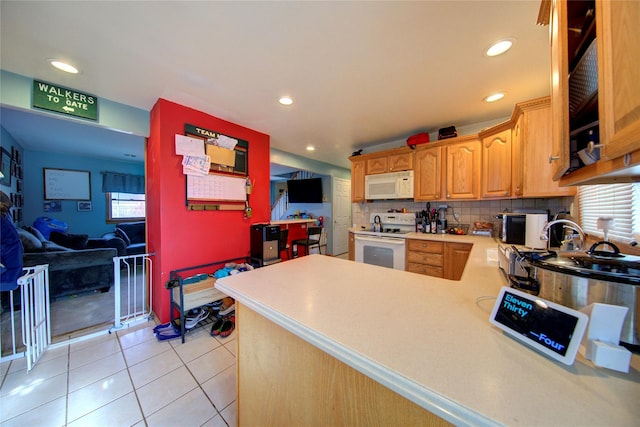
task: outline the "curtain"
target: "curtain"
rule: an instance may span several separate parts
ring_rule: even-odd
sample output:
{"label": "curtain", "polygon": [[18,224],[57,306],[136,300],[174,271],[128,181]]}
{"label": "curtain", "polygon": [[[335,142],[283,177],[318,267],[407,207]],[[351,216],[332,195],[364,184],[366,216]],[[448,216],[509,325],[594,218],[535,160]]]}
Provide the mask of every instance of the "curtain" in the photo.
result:
{"label": "curtain", "polygon": [[102,190],[104,192],[115,192],[135,194],[145,194],[145,181],[144,176],[126,174],[111,172],[102,172],[103,177]]}

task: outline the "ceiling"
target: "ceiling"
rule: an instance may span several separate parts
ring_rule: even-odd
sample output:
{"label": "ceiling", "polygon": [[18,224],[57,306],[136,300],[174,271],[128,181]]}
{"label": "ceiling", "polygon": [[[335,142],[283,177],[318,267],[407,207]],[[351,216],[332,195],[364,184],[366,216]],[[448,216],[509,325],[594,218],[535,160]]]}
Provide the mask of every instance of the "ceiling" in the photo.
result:
{"label": "ceiling", "polygon": [[[84,2],[3,0],[0,4],[1,69],[67,87],[149,111],[160,97],[270,135],[272,148],[348,168],[348,157],[356,150],[395,141],[401,146],[409,135],[451,125],[462,127],[509,116],[515,103],[549,94],[549,29],[535,25],[540,1],[311,2],[107,1]],[[114,143],[100,143],[118,156],[128,153],[142,156],[144,148],[126,139],[133,136],[70,120],[56,120],[47,115],[2,108],[2,126],[28,150],[41,145],[82,154],[97,150],[91,132],[99,132],[101,138],[113,137]],[[482,53],[492,42],[505,37],[515,38],[515,46],[503,56],[488,58]],[[68,75],[49,66],[48,59],[63,59],[81,69],[78,75]],[[482,98],[495,91],[505,91],[505,99],[489,105]],[[281,95],[293,96],[294,104],[285,108],[277,102]],[[316,146],[313,152],[306,151],[306,145]]]}

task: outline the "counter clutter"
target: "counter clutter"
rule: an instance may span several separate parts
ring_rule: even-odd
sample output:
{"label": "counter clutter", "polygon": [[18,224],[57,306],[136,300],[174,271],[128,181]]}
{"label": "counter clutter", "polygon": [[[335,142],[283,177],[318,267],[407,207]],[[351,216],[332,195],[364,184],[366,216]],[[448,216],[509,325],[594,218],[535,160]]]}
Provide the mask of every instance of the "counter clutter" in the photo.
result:
{"label": "counter clutter", "polygon": [[[633,354],[629,374],[596,367],[580,353],[572,366],[565,366],[534,351],[504,334],[489,323],[489,316],[500,288],[506,283],[494,261],[496,241],[485,236],[430,236],[474,244],[460,282],[441,279],[324,256],[314,255],[218,280],[215,287],[237,300],[240,308],[238,320],[242,326],[243,313],[255,313],[408,400],[447,421],[459,425],[635,425],[640,416],[637,400],[640,395],[640,356]],[[240,421],[243,416],[243,391],[239,388],[238,407]],[[239,350],[239,384],[246,379],[242,372],[242,345]],[[287,405],[287,400],[269,400],[275,405]],[[238,343],[243,344],[243,329],[240,325]],[[276,384],[279,378],[267,378]]]}

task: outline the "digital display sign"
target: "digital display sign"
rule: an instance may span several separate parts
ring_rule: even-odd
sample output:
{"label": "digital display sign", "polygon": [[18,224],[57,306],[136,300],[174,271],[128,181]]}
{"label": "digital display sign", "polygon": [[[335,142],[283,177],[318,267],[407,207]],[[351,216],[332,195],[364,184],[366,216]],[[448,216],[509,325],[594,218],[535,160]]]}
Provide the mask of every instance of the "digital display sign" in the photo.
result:
{"label": "digital display sign", "polygon": [[573,364],[588,322],[588,316],[583,313],[511,288],[503,287],[497,298],[489,321],[515,338],[559,361],[568,365]]}

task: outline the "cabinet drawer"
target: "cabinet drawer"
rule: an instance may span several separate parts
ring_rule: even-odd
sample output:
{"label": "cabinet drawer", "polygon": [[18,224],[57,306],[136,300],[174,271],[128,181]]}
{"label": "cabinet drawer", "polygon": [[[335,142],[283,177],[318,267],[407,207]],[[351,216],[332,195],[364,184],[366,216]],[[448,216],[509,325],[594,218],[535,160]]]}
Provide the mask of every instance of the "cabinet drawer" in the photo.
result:
{"label": "cabinet drawer", "polygon": [[442,254],[444,251],[444,242],[429,241],[423,240],[419,240],[411,239],[407,241],[408,251],[416,251],[430,253],[437,253]]}
{"label": "cabinet drawer", "polygon": [[443,278],[444,276],[442,267],[437,267],[419,263],[407,262],[407,271],[410,272],[427,275],[435,277]]}
{"label": "cabinet drawer", "polygon": [[420,263],[440,267],[444,265],[443,263],[444,255],[442,254],[431,253],[425,252],[409,251],[407,254],[407,262],[416,263]]}

